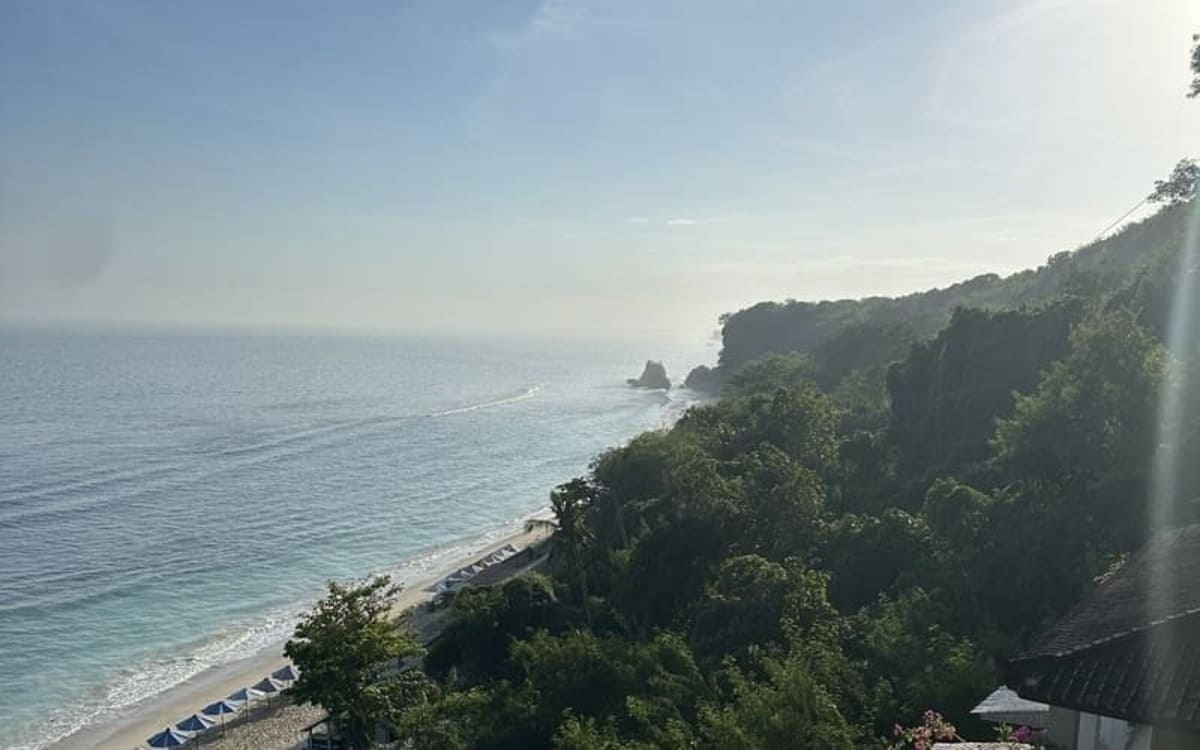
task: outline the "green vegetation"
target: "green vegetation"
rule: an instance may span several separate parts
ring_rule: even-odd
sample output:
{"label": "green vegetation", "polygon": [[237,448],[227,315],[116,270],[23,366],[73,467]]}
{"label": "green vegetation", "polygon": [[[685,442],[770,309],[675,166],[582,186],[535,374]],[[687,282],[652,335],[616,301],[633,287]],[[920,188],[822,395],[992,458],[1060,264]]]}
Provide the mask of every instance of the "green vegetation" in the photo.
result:
{"label": "green vegetation", "polygon": [[1154,190],[1147,199],[1152,202],[1172,205],[1189,201],[1195,197],[1200,183],[1200,165],[1191,159],[1183,159],[1177,164],[1168,178],[1156,181]]}
{"label": "green vegetation", "polygon": [[721,317],[723,344],[718,367],[691,380],[697,388],[712,390],[731,379],[748,364],[767,355],[806,352],[812,357],[815,376],[823,387],[830,388],[847,375],[872,366],[881,368],[905,358],[908,343],[933,337],[948,324],[958,308],[992,311],[1018,311],[1040,307],[1071,292],[1093,295],[1101,288],[1117,284],[1142,271],[1149,259],[1170,254],[1179,247],[1187,220],[1186,204],[1195,191],[1196,165],[1184,159],[1170,176],[1156,184],[1156,200],[1168,208],[1153,218],[1126,227],[1122,232],[1076,250],[1054,255],[1043,266],[1004,277],[985,274],[949,287],[900,297],[812,302],[765,302]]}
{"label": "green vegetation", "polygon": [[[1106,254],[1125,257],[1120,273],[1083,272],[1075,255],[1052,261],[1063,283],[1045,303],[1006,310],[957,309],[939,333],[923,341],[910,320],[877,327],[855,321],[804,351],[769,352],[728,378],[722,400],[690,410],[669,430],[649,432],[601,455],[585,475],[552,492],[552,556],[546,569],[491,588],[465,590],[453,599],[444,631],[431,645],[421,671],[397,662],[418,652],[412,639],[382,622],[387,583],[337,588],[300,627],[287,652],[304,671],[296,695],[330,708],[357,742],[380,720],[416,748],[845,748],[911,744],[925,729],[894,731],[938,711],[969,737],[990,735],[966,712],[999,681],[999,668],[1150,534],[1147,494],[1159,439],[1158,406],[1169,362],[1164,346],[1187,212],[1198,210],[1194,201],[1172,205],[1105,242]],[[1200,399],[1190,399],[1174,420],[1185,427],[1176,451],[1194,451],[1200,443]],[[1175,498],[1200,496],[1200,473],[1185,465]],[[1182,503],[1164,516],[1186,521],[1195,504]]]}
{"label": "green vegetation", "polygon": [[[448,627],[432,646],[425,667],[434,687],[395,720],[417,748],[851,748],[910,742],[893,729],[937,710],[968,736],[991,736],[966,712],[997,683],[1000,660],[1016,653],[1149,533],[1146,490],[1158,438],[1157,406],[1167,361],[1158,314],[1142,304],[1168,287],[1155,275],[1178,262],[1177,224],[1194,203],[1171,207],[1107,242],[1123,249],[1131,236],[1157,239],[1126,273],[1102,279],[1077,276],[1043,304],[1002,311],[959,309],[934,338],[913,342],[915,326],[893,323],[885,334],[856,322],[806,351],[771,353],[738,369],[719,402],[691,409],[672,429],[648,433],[597,458],[589,474],[554,491],[554,552],[547,570],[491,589],[462,592],[452,603]],[[1183,419],[1189,445],[1200,439],[1200,404]],[[887,370],[860,352],[885,352],[900,359]],[[891,349],[892,337],[904,342],[904,356]],[[1194,478],[1184,493],[1200,492]]]}
{"label": "green vegetation", "polygon": [[414,636],[387,617],[395,592],[387,577],[379,577],[360,585],[344,586],[331,582],[328,596],[303,618],[283,652],[300,670],[300,677],[289,691],[296,700],[323,706],[336,719],[340,732],[352,747],[367,747],[378,723],[401,713],[426,691],[427,681],[419,669],[402,667],[402,659],[419,655],[422,651]]}
{"label": "green vegetation", "polygon": [[[464,591],[452,600],[448,626],[430,648],[421,689],[378,700],[357,657],[348,676],[334,677],[334,657],[316,644],[322,633],[346,640],[354,653],[400,656],[412,648],[379,631],[344,639],[343,621],[374,623],[376,589],[331,591],[331,601],[306,621],[288,650],[306,670],[298,692],[360,722],[369,714],[388,718],[413,748],[503,748],[580,750],[919,747],[938,737],[991,735],[967,711],[999,681],[999,668],[1149,536],[1150,471],[1164,450],[1193,456],[1200,445],[1200,398],[1183,399],[1182,412],[1162,416],[1180,427],[1176,445],[1161,445],[1159,405],[1167,377],[1190,378],[1198,358],[1173,362],[1162,344],[1172,324],[1172,291],[1179,274],[1200,274],[1180,264],[1185,235],[1199,222],[1194,176],[1186,162],[1156,190],[1164,206],[1156,215],[1075,253],[1056,254],[1044,267],[1008,277],[983,276],[943,290],[894,299],[757,305],[724,318],[724,346],[715,378],[725,385],[721,401],[692,409],[669,430],[649,432],[599,456],[588,473],[552,493],[554,549],[547,569],[490,589]],[[1194,515],[1200,470],[1184,465],[1162,517],[1178,523]]]}

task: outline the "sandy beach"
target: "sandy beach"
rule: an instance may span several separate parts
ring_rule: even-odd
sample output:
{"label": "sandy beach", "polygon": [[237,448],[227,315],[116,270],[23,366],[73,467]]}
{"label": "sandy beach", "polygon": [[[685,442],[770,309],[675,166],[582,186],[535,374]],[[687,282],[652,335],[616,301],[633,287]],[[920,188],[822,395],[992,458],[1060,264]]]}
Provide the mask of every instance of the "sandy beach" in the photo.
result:
{"label": "sandy beach", "polygon": [[[128,750],[145,746],[146,739],[203,707],[259,680],[288,663],[282,655],[283,642],[260,654],[208,670],[127,710],[112,721],[85,727],[50,746],[51,750],[81,750],[95,748],[103,750]],[[232,750],[285,750],[302,745],[306,738],[303,728],[324,716],[317,707],[291,705],[286,700],[273,698],[269,709],[264,700],[255,704],[249,721],[238,719],[228,724],[222,737],[218,732],[205,737],[202,746]],[[395,616],[411,611],[413,615],[412,625],[426,639],[436,632],[437,618],[429,618],[418,606],[430,600],[433,595],[429,588],[457,570],[509,544],[521,550],[545,538],[548,532],[540,530],[517,532],[445,563],[407,582],[394,607]]]}

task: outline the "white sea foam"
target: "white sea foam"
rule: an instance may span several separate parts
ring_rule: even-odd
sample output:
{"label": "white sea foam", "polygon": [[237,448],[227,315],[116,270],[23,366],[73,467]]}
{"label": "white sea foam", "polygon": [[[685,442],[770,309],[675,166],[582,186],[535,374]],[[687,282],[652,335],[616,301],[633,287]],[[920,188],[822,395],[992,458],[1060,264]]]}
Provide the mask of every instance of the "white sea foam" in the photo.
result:
{"label": "white sea foam", "polygon": [[[279,650],[313,600],[307,600],[273,610],[253,620],[232,623],[184,654],[159,657],[133,666],[77,703],[55,706],[29,729],[30,735],[39,738],[32,744],[14,746],[12,750],[40,750],[85,727],[102,721],[177,686],[203,672],[261,654],[271,649]],[[549,508],[543,507],[471,537],[424,552],[366,576],[385,574],[402,584],[412,584],[455,561],[488,551],[497,542],[522,530],[529,520],[549,518]]]}
{"label": "white sea foam", "polygon": [[294,606],[275,610],[253,620],[232,623],[184,654],[158,657],[130,667],[111,681],[90,692],[77,702],[60,704],[52,708],[29,729],[29,735],[37,738],[33,744],[17,746],[31,749],[44,748],[84,727],[110,718],[124,710],[158,695],[209,669],[222,666],[261,653],[270,648],[278,648],[294,629],[303,607],[300,603]]}
{"label": "white sea foam", "polygon": [[570,348],[506,340],[502,346],[405,338],[143,337],[81,334],[3,337],[5,379],[14,413],[0,423],[0,730],[0,747],[39,747],[83,724],[110,721],[133,705],[197,674],[280,644],[306,604],[319,596],[326,577],[345,579],[375,569],[416,585],[521,526],[517,516],[605,448],[672,420],[690,394],[671,392],[666,399],[623,386],[630,347],[620,344]]}
{"label": "white sea foam", "polygon": [[502,406],[525,401],[536,397],[541,390],[541,385],[533,385],[519,394],[509,397],[477,403],[453,409],[432,413],[429,417],[443,417],[473,412],[479,410]]}

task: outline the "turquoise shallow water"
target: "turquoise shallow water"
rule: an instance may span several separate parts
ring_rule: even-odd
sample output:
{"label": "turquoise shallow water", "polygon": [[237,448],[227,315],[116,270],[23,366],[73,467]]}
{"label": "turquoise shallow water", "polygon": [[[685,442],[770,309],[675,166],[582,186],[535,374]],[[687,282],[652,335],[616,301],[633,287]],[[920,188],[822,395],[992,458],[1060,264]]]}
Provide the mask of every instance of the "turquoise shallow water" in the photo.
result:
{"label": "turquoise shallow water", "polygon": [[702,347],[655,342],[530,342],[352,336],[147,334],[0,331],[0,675],[0,747],[38,747],[205,669],[255,652],[287,635],[297,612],[318,594],[326,580],[395,569],[519,519],[543,506],[550,487],[582,472],[599,450],[669,421],[690,403],[687,392],[647,393],[623,386],[648,357],[665,358],[673,376],[708,356]]}

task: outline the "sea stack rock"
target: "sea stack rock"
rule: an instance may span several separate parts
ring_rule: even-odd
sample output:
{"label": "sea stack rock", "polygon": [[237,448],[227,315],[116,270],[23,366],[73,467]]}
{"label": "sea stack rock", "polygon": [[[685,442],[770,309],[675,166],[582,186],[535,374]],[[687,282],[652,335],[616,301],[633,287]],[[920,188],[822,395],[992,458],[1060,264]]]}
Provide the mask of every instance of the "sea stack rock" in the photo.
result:
{"label": "sea stack rock", "polygon": [[699,365],[688,374],[684,382],[684,387],[691,390],[707,394],[716,394],[721,390],[722,379],[719,371],[704,365]]}
{"label": "sea stack rock", "polygon": [[647,360],[640,378],[631,378],[627,380],[628,384],[633,387],[652,389],[670,389],[671,385],[664,366],[661,361]]}

